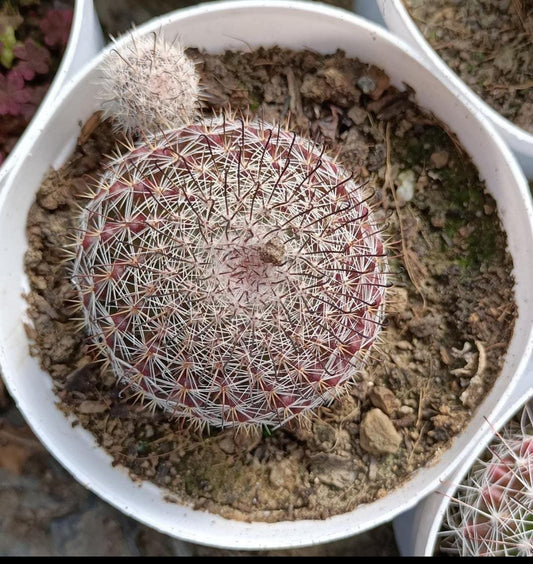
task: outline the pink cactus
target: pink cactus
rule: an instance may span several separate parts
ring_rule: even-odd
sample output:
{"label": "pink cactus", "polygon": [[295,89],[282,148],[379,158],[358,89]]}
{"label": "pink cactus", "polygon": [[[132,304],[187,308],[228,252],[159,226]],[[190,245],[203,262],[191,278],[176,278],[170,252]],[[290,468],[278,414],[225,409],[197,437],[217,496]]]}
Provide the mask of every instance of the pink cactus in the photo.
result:
{"label": "pink cactus", "polygon": [[256,121],[247,123],[229,117],[155,134],[112,161],[80,219],[73,279],[79,290],[86,325],[96,346],[117,377],[141,399],[170,413],[201,425],[220,427],[259,425],[280,426],[337,397],[358,373],[381,328],[387,279],[385,251],[380,227],[369,206],[370,193],[313,143],[277,127]]}
{"label": "pink cactus", "polygon": [[441,533],[443,550],[462,556],[533,556],[533,406],[530,402],[522,411],[519,422],[515,421],[510,422],[501,433],[497,433],[493,443],[482,458],[476,461],[466,478],[458,488],[448,507],[445,523]]}

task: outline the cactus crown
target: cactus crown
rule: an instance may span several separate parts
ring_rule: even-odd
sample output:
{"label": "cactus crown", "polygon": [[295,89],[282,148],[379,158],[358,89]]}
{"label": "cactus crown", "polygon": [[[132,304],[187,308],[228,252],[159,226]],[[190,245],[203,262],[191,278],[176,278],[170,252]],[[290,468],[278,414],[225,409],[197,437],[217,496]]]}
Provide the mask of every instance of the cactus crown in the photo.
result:
{"label": "cactus crown", "polygon": [[193,122],[198,106],[199,88],[199,79],[193,62],[188,58],[179,42],[168,43],[159,34],[150,34],[146,36],[136,37],[132,36],[131,40],[109,53],[103,62],[100,86],[100,97],[105,118],[113,118],[116,128],[127,133],[137,133],[147,131],[159,131]]}
{"label": "cactus crown", "polygon": [[381,327],[386,279],[386,260],[383,242],[368,202],[370,193],[313,143],[267,123],[223,117],[150,135],[111,162],[81,218],[73,277],[81,298],[87,328],[97,348],[110,364],[115,374],[146,402],[198,424],[219,427],[257,425],[278,426],[335,398],[359,370]]}
{"label": "cactus crown", "polygon": [[497,433],[495,439],[482,458],[478,459],[473,465],[467,476],[458,488],[449,504],[441,533],[441,546],[443,551],[462,556],[533,556],[533,401],[523,408],[520,416],[506,425],[501,433]]}

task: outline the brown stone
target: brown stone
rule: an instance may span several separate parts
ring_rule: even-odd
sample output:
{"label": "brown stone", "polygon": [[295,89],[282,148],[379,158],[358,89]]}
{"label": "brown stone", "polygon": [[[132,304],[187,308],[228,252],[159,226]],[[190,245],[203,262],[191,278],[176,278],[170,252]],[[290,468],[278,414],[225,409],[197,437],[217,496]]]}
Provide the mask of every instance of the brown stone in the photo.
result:
{"label": "brown stone", "polygon": [[449,160],[449,152],[442,150],[444,151],[437,151],[433,153],[430,157],[430,164],[435,168],[440,169],[444,167],[448,164]]}
{"label": "brown stone", "polygon": [[79,405],[78,409],[80,413],[85,414],[92,414],[101,413],[107,411],[109,408],[108,404],[102,401],[85,400]]}
{"label": "brown stone", "polygon": [[340,489],[346,488],[356,480],[356,474],[352,459],[333,454],[329,454],[323,459],[318,459],[312,467],[313,472],[318,480],[323,484]]}
{"label": "brown stone", "polygon": [[365,94],[369,95],[372,100],[378,100],[383,94],[390,84],[389,77],[380,69],[371,65],[367,72],[358,79],[357,85]]}
{"label": "brown stone", "polygon": [[370,400],[374,406],[380,409],[385,413],[390,416],[394,411],[400,407],[401,403],[395,396],[391,390],[383,386],[376,386],[371,389],[369,394]]}
{"label": "brown stone", "polygon": [[374,408],[365,414],[360,427],[360,443],[362,448],[370,453],[378,455],[396,453],[402,440],[400,435],[395,428],[389,417],[378,408]]}
{"label": "brown stone", "polygon": [[276,464],[273,465],[270,471],[269,476],[270,483],[277,488],[290,488],[295,482],[295,476],[297,473],[297,465],[292,459],[285,459]]}
{"label": "brown stone", "polygon": [[366,110],[358,105],[354,105],[348,112],[348,116],[355,124],[360,125],[368,118],[368,114]]}

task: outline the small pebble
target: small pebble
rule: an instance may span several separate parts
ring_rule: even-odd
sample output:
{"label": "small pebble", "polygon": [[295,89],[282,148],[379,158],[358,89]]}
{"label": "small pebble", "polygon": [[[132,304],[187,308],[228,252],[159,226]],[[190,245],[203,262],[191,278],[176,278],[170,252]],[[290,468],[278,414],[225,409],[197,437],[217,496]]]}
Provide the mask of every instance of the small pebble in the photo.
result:
{"label": "small pebble", "polygon": [[362,448],[369,453],[378,455],[395,453],[399,449],[402,439],[400,435],[396,430],[392,422],[387,415],[376,407],[365,414],[360,427],[360,443]]}
{"label": "small pebble", "polygon": [[357,80],[357,85],[362,92],[366,94],[369,94],[374,91],[376,87],[376,83],[370,77],[366,76],[362,76]]}
{"label": "small pebble", "polygon": [[449,160],[449,152],[442,150],[444,151],[437,151],[433,153],[430,157],[430,164],[435,168],[440,169],[444,167],[448,164]]}
{"label": "small pebble", "polygon": [[398,174],[397,181],[398,187],[396,193],[398,199],[405,203],[413,199],[414,194],[414,190],[416,181],[416,177],[414,171],[410,170],[404,170]]}
{"label": "small pebble", "polygon": [[389,416],[401,405],[399,401],[391,390],[383,386],[376,386],[370,390],[369,395],[371,402],[374,406],[380,409]]}

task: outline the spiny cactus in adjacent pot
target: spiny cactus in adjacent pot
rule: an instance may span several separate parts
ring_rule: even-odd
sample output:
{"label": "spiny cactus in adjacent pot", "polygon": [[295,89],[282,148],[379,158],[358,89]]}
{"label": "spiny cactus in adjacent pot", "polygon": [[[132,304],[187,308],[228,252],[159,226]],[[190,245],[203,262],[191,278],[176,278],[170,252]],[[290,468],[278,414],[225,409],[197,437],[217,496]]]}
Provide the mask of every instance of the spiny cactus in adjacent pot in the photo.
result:
{"label": "spiny cactus in adjacent pot", "polygon": [[523,409],[520,415],[505,426],[501,433],[496,433],[495,438],[483,457],[477,460],[455,493],[448,507],[441,533],[441,547],[443,551],[462,556],[533,556],[533,402],[529,402]]}
{"label": "spiny cactus in adjacent pot", "polygon": [[280,426],[337,397],[357,375],[382,326],[384,297],[387,285],[387,264],[381,225],[370,208],[371,193],[314,143],[274,125],[224,116],[150,135],[110,162],[81,218],[73,273],[90,338],[118,378],[149,405],[162,407],[170,416],[182,417],[201,426],[240,427],[253,425]]}

